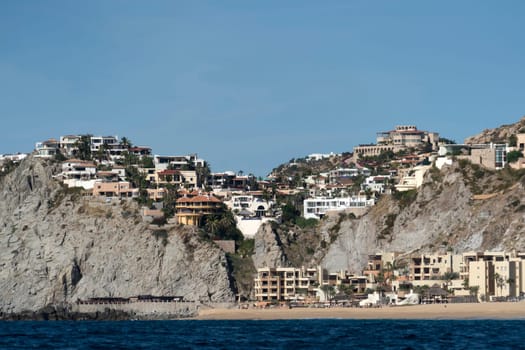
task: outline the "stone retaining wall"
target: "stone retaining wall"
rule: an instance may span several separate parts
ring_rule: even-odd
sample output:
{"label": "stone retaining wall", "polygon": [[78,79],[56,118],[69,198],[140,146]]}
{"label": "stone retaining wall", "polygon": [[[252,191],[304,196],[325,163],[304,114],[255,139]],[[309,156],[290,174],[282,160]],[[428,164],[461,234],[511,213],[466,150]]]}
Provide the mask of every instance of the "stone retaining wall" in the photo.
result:
{"label": "stone retaining wall", "polygon": [[162,316],[185,317],[197,316],[200,304],[193,302],[131,302],[129,303],[107,303],[87,304],[85,303],[72,305],[72,311],[82,313],[89,313],[104,312],[106,309],[126,312],[131,315],[142,316]]}

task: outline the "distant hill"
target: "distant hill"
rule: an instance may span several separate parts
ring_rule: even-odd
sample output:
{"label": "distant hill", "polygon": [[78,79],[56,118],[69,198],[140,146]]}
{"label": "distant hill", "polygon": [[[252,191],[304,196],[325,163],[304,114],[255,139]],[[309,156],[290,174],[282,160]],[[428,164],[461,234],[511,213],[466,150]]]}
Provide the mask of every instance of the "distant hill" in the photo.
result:
{"label": "distant hill", "polygon": [[492,129],[487,129],[483,130],[480,134],[469,137],[465,139],[465,144],[477,144],[494,142],[495,143],[505,143],[509,141],[510,136],[520,132],[525,132],[525,117],[522,117],[519,121],[513,124],[503,125],[499,127]]}
{"label": "distant hill", "polygon": [[298,176],[302,177],[329,171],[339,167],[348,167],[352,162],[352,153],[346,152],[339,155],[335,154],[330,157],[319,160],[310,160],[306,158],[298,158],[292,159],[288,162],[280,165],[273,169],[270,175],[274,177],[283,179],[290,178],[292,179]]}

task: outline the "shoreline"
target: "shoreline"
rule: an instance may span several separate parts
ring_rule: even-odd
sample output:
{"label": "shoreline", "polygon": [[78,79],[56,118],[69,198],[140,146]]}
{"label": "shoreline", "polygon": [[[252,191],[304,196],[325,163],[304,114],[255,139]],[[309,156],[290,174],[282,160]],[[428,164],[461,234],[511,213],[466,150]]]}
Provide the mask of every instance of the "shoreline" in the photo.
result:
{"label": "shoreline", "polygon": [[305,319],[355,319],[359,320],[370,319],[378,319],[437,320],[445,320],[449,319],[462,320],[487,319],[500,320],[525,320],[525,301],[519,302],[495,302],[464,304],[433,304],[406,306],[387,306],[379,308],[346,308],[342,307],[324,308],[294,308],[290,309],[284,308],[262,309],[202,309],[196,317],[187,318],[191,320],[282,320]]}
{"label": "shoreline", "polygon": [[149,313],[145,312],[140,314],[107,308],[96,312],[72,312],[66,308],[48,307],[35,312],[28,311],[10,314],[0,312],[0,321],[40,321],[64,320],[81,321],[118,321],[141,320],[279,320],[326,319],[381,320],[525,320],[525,301],[515,302],[456,303],[452,304],[424,304],[408,306],[387,306],[375,308],[336,307],[322,308],[308,307],[259,309],[255,308],[244,309],[240,308],[200,308],[197,314]]}

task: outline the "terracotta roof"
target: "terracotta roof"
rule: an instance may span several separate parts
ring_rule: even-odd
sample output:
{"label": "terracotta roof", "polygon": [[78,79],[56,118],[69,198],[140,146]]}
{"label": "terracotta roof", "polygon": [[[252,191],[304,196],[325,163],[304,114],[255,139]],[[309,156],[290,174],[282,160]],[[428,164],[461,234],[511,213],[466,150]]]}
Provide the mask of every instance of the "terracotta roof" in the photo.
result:
{"label": "terracotta roof", "polygon": [[219,199],[213,196],[201,195],[197,195],[199,196],[191,197],[184,197],[177,200],[177,203],[188,203],[205,202],[222,203]]}
{"label": "terracotta roof", "polygon": [[177,198],[176,203],[187,203],[191,202],[191,198],[187,197],[183,197],[178,199]]}
{"label": "terracotta roof", "polygon": [[221,203],[221,201],[215,197],[213,196],[208,196],[200,195],[192,198],[191,199],[192,202],[210,202]]}

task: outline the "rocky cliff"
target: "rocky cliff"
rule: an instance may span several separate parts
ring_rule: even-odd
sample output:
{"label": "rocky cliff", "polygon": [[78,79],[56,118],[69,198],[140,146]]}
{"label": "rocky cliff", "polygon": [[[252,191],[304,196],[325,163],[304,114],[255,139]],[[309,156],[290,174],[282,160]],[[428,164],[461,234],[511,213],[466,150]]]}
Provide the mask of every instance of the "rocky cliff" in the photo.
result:
{"label": "rocky cliff", "polygon": [[[320,264],[330,271],[345,269],[352,271],[361,271],[367,263],[367,255],[382,251],[392,251],[406,254],[424,252],[448,251],[459,253],[472,250],[479,251],[490,250],[525,251],[525,176],[525,172],[508,169],[491,171],[465,161],[460,161],[441,170],[433,168],[427,173],[423,186],[419,190],[383,196],[377,204],[366,214],[359,219],[344,213],[335,213],[327,216],[320,221],[313,234],[308,234],[296,227],[269,225],[262,227],[256,235],[254,262],[256,267],[269,266],[295,266]],[[303,246],[304,250],[290,249],[295,246]],[[314,250],[313,254],[304,254],[305,250]]]}
{"label": "rocky cliff", "polygon": [[384,196],[375,207],[359,220],[342,220],[337,238],[322,261],[322,265],[330,270],[347,269],[359,272],[366,264],[367,255],[382,251],[395,251],[404,253],[419,252],[451,251],[459,253],[471,250],[481,251],[486,250],[499,249],[523,251],[525,247],[525,180],[523,172],[507,169],[499,171],[489,171],[466,162],[459,162],[440,171],[435,168],[427,174],[423,186],[416,192],[408,192],[395,196]]}
{"label": "rocky cliff", "polygon": [[[426,174],[423,186],[417,190],[383,196],[365,215],[357,219],[345,213],[335,213],[322,219],[313,234],[307,235],[296,227],[264,227],[255,235],[255,253],[254,260],[256,266],[293,266],[321,264],[325,268],[332,271],[343,269],[359,272],[366,266],[367,255],[382,251],[397,252],[407,254],[421,252],[449,251],[459,253],[471,250],[508,250],[525,251],[525,175],[525,171],[508,169],[492,171],[462,160],[440,170],[433,168]],[[525,117],[516,123],[486,130],[466,140],[472,143],[507,142],[510,137],[525,128]],[[305,246],[309,249],[315,249],[314,253],[309,255],[290,248],[292,244]]]}
{"label": "rocky cliff", "polygon": [[162,295],[182,295],[188,300],[213,301],[233,301],[234,297],[228,264],[224,253],[213,244],[199,240],[194,230],[180,227],[166,228],[151,228],[142,221],[137,204],[131,200],[113,200],[108,202],[82,196],[79,192],[65,189],[53,179],[54,165],[42,160],[30,157],[11,173],[0,179],[0,294],[0,312],[19,312],[23,310],[37,310],[49,305],[58,305],[92,297],[126,297],[145,294]]}

